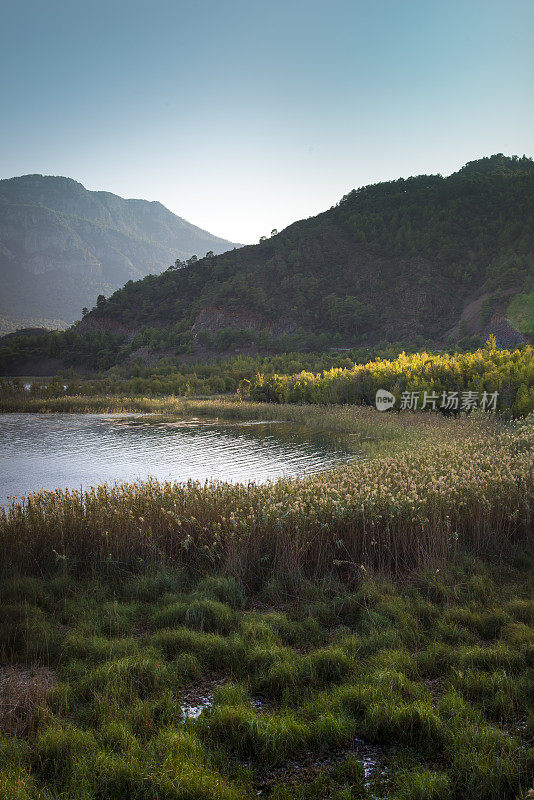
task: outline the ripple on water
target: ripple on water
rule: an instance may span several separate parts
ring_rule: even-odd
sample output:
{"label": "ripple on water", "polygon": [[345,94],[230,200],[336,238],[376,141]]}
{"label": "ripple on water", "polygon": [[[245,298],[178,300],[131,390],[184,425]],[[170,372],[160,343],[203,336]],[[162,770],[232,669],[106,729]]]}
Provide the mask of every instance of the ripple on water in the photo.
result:
{"label": "ripple on water", "polygon": [[0,414],[0,504],[5,504],[9,496],[19,496],[39,489],[76,488],[111,482],[133,481],[151,476],[166,481],[176,481],[216,479],[232,482],[265,481],[280,477],[314,473],[351,460],[354,456],[324,435],[306,434],[290,423],[255,421],[245,423],[191,420],[172,421],[138,415],[57,413],[38,416],[30,414]]}

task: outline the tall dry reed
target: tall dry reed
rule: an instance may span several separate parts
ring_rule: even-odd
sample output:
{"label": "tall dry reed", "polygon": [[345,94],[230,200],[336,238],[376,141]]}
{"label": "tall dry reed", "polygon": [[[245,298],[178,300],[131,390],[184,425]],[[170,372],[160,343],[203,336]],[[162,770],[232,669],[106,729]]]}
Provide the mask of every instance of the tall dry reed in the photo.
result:
{"label": "tall dry reed", "polygon": [[521,541],[531,544],[534,500],[533,467],[534,422],[532,417],[502,429],[467,421],[456,427],[444,427],[440,436],[398,454],[360,461],[317,475],[262,484],[248,483],[235,485],[219,482],[173,484],[156,480],[111,486],[105,485],[82,491],[59,490],[38,492],[0,513],[0,564],[40,572],[61,563],[78,570],[159,567],[170,562],[201,572],[217,568],[253,584],[276,574],[300,574],[317,577],[337,572],[352,580],[363,567],[393,574],[444,559],[458,544],[480,553],[497,544],[501,549]]}

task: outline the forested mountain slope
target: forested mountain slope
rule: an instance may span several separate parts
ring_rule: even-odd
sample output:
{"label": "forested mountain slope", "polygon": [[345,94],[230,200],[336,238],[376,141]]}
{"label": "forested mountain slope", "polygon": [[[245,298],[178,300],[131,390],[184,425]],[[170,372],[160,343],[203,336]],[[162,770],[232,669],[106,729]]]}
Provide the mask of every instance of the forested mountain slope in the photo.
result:
{"label": "forested mountain slope", "polygon": [[107,330],[135,337],[135,343],[163,348],[187,349],[217,345],[219,350],[243,343],[262,345],[285,336],[314,346],[370,343],[378,341],[413,341],[416,337],[437,342],[482,332],[494,310],[506,313],[513,297],[527,327],[534,272],[534,163],[530,158],[506,157],[501,154],[471,162],[451,176],[425,175],[363,187],[349,193],[335,207],[315,217],[300,221],[263,242],[197,261],[194,265],[129,282],[84,318],[78,330]]}

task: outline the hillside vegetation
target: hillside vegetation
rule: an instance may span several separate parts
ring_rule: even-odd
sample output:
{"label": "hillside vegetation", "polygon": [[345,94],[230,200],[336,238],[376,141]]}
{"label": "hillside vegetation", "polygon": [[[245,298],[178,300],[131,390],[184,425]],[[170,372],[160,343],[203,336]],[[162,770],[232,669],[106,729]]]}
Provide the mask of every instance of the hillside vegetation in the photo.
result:
{"label": "hillside vegetation", "polygon": [[[363,187],[349,193],[333,208],[316,217],[296,223],[265,241],[138,281],[130,281],[83,320],[79,329],[120,329],[139,346],[146,345],[156,350],[247,346],[268,347],[278,338],[292,336],[311,348],[328,345],[398,340],[413,341],[416,336],[441,342],[458,325],[461,335],[480,333],[495,310],[506,311],[512,297],[531,293],[534,270],[534,164],[531,159],[497,155],[469,163],[452,176],[426,175]],[[476,318],[459,326],[464,306],[476,302]],[[525,300],[519,309],[529,308]]]}

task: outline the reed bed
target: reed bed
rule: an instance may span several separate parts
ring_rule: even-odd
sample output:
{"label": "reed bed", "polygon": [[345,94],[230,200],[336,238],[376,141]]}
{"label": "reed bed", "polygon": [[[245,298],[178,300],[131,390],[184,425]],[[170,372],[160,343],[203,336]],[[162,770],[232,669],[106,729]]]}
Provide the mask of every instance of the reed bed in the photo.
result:
{"label": "reed bed", "polygon": [[447,425],[448,419],[442,416],[404,413],[401,426],[396,415],[388,414],[378,416],[374,407],[336,404],[284,403],[244,400],[235,395],[186,398],[170,396],[160,397],[102,395],[64,395],[57,397],[42,397],[25,394],[0,393],[0,413],[146,413],[185,416],[197,415],[236,420],[254,420],[259,419],[282,420],[313,425],[317,427],[339,430],[354,431],[354,424],[372,426],[372,432],[376,434],[378,418],[381,432],[394,428],[424,428],[430,432]]}
{"label": "reed bed", "polygon": [[161,413],[182,413],[187,407],[187,401],[172,397],[161,398],[103,395],[64,395],[57,397],[45,397],[33,396],[28,393],[21,394],[5,392],[0,395],[0,413],[54,413],[58,412],[75,413],[122,413],[126,412]]}
{"label": "reed bed", "polygon": [[[185,398],[169,396],[159,398],[138,396],[88,395],[61,396],[56,398],[0,394],[0,413],[137,413],[166,415],[174,417],[188,417],[195,416],[237,421],[266,420],[285,421],[340,433],[357,433],[377,439],[396,439],[406,434],[411,437],[416,433],[427,438],[441,435],[443,431],[457,429],[465,420],[464,416],[458,423],[443,415],[402,412],[402,414],[378,414],[374,407],[336,404],[283,403],[243,400],[236,396],[224,396]],[[491,417],[472,414],[470,425],[483,424],[491,427]]]}
{"label": "reed bed", "polygon": [[534,498],[533,465],[534,417],[506,426],[492,426],[480,418],[440,421],[426,414],[424,425],[437,425],[436,434],[423,439],[419,414],[381,424],[412,426],[416,433],[411,445],[392,455],[356,462],[322,474],[261,484],[249,483],[233,485],[222,482],[172,484],[151,479],[144,482],[97,486],[86,491],[39,491],[0,512],[0,564],[42,572],[61,562],[75,571],[160,568],[168,564],[183,566],[199,574],[215,570],[233,575],[248,585],[258,585],[274,576],[302,575],[314,579],[334,574],[355,582],[366,569],[394,575],[443,560],[459,545],[479,554],[496,545],[501,549],[531,540]]}

